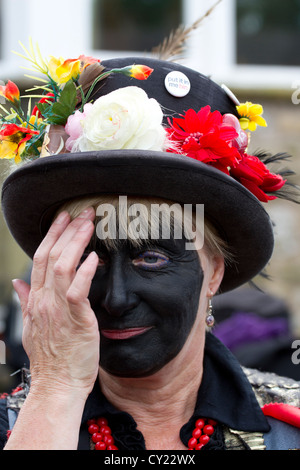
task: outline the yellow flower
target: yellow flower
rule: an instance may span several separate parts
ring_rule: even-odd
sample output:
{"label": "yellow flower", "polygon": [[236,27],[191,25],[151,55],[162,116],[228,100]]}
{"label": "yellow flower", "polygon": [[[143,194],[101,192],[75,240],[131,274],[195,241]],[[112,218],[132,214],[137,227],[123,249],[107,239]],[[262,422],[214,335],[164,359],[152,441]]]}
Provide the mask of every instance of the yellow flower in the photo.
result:
{"label": "yellow flower", "polygon": [[[36,116],[34,115],[32,115],[29,120],[28,123],[29,121],[29,128],[33,128],[37,125],[38,126],[43,123],[43,119],[41,118],[36,118]],[[26,124],[27,123],[23,123],[24,127]]]}
{"label": "yellow flower", "polygon": [[80,73],[81,65],[81,61],[78,59],[70,59],[64,60],[62,57],[58,58],[52,56],[48,64],[49,73],[51,78],[59,85],[63,84],[67,82],[71,79],[77,79]]}
{"label": "yellow flower", "polygon": [[29,141],[33,135],[38,135],[40,131],[36,131],[22,126],[18,126],[14,124],[6,124],[0,131],[0,159],[14,159],[16,164],[22,162],[21,156],[25,148],[27,141]]}
{"label": "yellow flower", "polygon": [[239,119],[241,127],[244,130],[255,131],[257,126],[257,125],[267,127],[266,121],[260,116],[263,112],[263,107],[258,104],[254,104],[251,102],[245,102],[237,106],[237,110],[241,118]]}
{"label": "yellow flower", "polygon": [[153,69],[148,67],[148,66],[138,64],[132,66],[130,72],[130,76],[139,80],[147,80],[147,79],[151,74],[153,71]]}
{"label": "yellow flower", "polygon": [[26,142],[21,143],[23,144],[17,145],[16,143],[8,141],[2,141],[1,139],[0,146],[0,158],[9,159],[14,159],[16,164],[21,163],[22,159],[21,160],[21,155],[23,152],[25,148],[26,144]]}

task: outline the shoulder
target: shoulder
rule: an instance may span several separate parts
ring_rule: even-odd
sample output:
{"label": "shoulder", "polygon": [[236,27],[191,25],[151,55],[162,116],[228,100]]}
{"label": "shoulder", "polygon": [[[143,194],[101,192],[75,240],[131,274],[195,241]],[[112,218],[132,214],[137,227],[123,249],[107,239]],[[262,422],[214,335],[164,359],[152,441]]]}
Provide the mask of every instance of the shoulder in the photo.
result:
{"label": "shoulder", "polygon": [[258,370],[246,368],[243,369],[250,383],[258,401],[261,407],[272,402],[285,403],[293,406],[299,408],[300,404],[300,382],[293,379],[279,376],[273,373],[266,372],[262,372]]}
{"label": "shoulder", "polygon": [[7,439],[7,431],[9,427],[8,420],[7,410],[6,399],[4,399],[6,398],[0,399],[0,450],[2,450],[3,449]]}
{"label": "shoulder", "polygon": [[279,450],[300,449],[300,382],[293,379],[279,376],[273,373],[263,372],[257,370],[244,368],[244,371],[250,383],[263,412],[267,419],[270,426],[270,431],[264,435],[264,442],[267,450]]}

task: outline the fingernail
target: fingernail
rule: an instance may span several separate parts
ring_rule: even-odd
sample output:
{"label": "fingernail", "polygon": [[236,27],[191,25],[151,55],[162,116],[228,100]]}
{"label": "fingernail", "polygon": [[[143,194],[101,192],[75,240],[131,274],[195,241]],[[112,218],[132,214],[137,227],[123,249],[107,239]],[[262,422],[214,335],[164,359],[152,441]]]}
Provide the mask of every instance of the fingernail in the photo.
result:
{"label": "fingernail", "polygon": [[91,255],[92,260],[96,260],[97,258],[97,262],[98,260],[99,259],[97,254],[94,250],[93,252],[92,250]]}
{"label": "fingernail", "polygon": [[88,208],[87,208],[80,213],[79,217],[82,218],[86,218],[93,214],[93,209],[94,208],[90,207]]}
{"label": "fingernail", "polygon": [[98,263],[98,256],[95,251],[92,251],[89,255],[86,261],[91,264],[92,264],[97,260]]}
{"label": "fingernail", "polygon": [[91,221],[89,220],[84,221],[83,223],[78,230],[79,231],[86,231],[90,228],[91,224]]}
{"label": "fingernail", "polygon": [[12,283],[13,288],[16,292],[16,287],[15,287],[17,283],[18,279],[14,279],[11,281]]}
{"label": "fingernail", "polygon": [[55,218],[55,223],[60,224],[64,223],[69,214],[68,213],[64,211],[65,212],[60,213],[56,219]]}

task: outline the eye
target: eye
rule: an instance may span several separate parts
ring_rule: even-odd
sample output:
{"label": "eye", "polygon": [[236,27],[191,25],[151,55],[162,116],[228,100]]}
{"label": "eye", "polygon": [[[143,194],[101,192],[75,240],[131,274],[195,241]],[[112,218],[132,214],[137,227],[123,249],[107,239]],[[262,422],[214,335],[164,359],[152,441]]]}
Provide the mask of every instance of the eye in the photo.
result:
{"label": "eye", "polygon": [[133,259],[132,263],[136,266],[146,269],[157,269],[161,268],[165,266],[169,263],[169,258],[161,253],[153,251],[145,251],[137,256],[137,257]]}
{"label": "eye", "polygon": [[[107,256],[103,254],[99,253],[99,255],[97,252],[99,260],[98,263],[98,268],[101,267],[105,266],[107,264],[108,260]],[[84,253],[83,256],[82,256],[78,267],[80,267],[83,262],[85,261],[89,254],[88,252],[86,253]]]}
{"label": "eye", "polygon": [[98,256],[98,268],[101,268],[107,266],[109,263],[109,257],[106,252],[105,254],[103,251],[100,251],[96,250],[96,252]]}
{"label": "eye", "polygon": [[98,263],[98,267],[102,267],[106,265],[107,263],[107,258],[104,256],[99,255],[98,257],[99,259]]}

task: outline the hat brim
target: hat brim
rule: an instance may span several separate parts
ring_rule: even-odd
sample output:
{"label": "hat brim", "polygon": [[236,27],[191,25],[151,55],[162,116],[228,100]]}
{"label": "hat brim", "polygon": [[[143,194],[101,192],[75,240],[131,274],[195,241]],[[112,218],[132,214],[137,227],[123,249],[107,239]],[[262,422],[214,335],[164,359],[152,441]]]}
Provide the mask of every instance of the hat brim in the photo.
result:
{"label": "hat brim", "polygon": [[137,150],[113,150],[61,155],[42,158],[24,165],[7,178],[2,189],[2,203],[4,215],[9,229],[17,242],[28,256],[32,258],[48,229],[58,208],[66,201],[83,196],[102,194],[149,196],[162,198],[183,204],[204,204],[204,214],[214,225],[228,245],[235,261],[226,267],[220,291],[224,292],[235,288],[250,280],[263,270],[271,256],[273,249],[273,231],[269,216],[259,201],[247,189],[227,175],[210,166],[186,157],[169,153]]}

